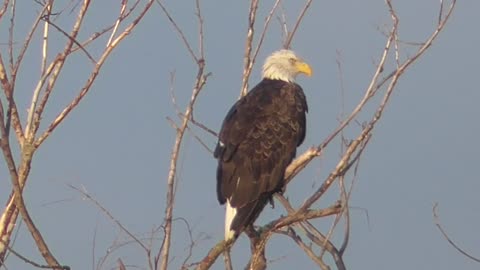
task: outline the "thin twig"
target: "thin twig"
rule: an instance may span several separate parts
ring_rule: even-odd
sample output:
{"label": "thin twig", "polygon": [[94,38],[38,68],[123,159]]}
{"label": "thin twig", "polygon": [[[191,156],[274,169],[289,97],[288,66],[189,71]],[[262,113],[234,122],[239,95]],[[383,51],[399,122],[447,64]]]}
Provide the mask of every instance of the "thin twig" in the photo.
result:
{"label": "thin twig", "polygon": [[[121,21],[122,21],[122,17],[126,9],[127,4],[127,0],[122,0],[121,4],[120,13],[114,26],[111,34],[109,38],[107,44],[106,42],[106,47],[109,47],[117,31]],[[81,44],[79,47],[81,48]]]}
{"label": "thin twig", "polygon": [[89,77],[82,88],[79,94],[72,100],[70,104],[65,107],[63,111],[59,114],[42,134],[38,138],[33,145],[36,147],[40,146],[53,131],[69,114],[81,101],[91,88],[91,87],[98,75],[101,68],[106,60],[113,50],[117,47],[120,42],[130,34],[147,12],[153,4],[153,0],[149,0],[140,13],[130,25],[116,38],[114,40],[109,47],[105,48],[104,52],[98,61]]}
{"label": "thin twig", "polygon": [[244,56],[244,64],[241,89],[240,96],[246,96],[248,89],[248,82],[253,66],[255,59],[253,59],[251,54],[252,50],[252,46],[254,34],[254,26],[256,17],[256,13],[258,8],[258,0],[251,0],[249,12],[247,33],[245,49]]}
{"label": "thin twig", "polygon": [[305,5],[296,21],[295,26],[294,26],[292,31],[290,32],[284,45],[284,49],[285,47],[287,49],[291,47],[291,43],[295,34],[299,27],[307,10],[308,10],[312,2],[312,0],[307,0],[305,4]]}
{"label": "thin twig", "polygon": [[[320,247],[321,247],[328,251],[333,257],[336,264],[338,270],[346,270],[343,260],[342,255],[328,238],[317,230],[309,221],[305,221],[294,225],[302,229],[308,238]],[[275,197],[285,208],[289,214],[294,214],[295,211],[288,201],[283,195],[277,194]],[[345,208],[345,205],[341,204],[342,209]],[[342,211],[340,208],[340,214]]]}
{"label": "thin twig", "polygon": [[214,137],[218,137],[218,134],[214,131],[203,124],[197,121],[193,118],[193,115],[190,120],[191,123],[197,126],[205,131],[210,134],[214,136]]}
{"label": "thin twig", "polygon": [[47,65],[48,51],[48,43],[49,27],[49,23],[48,23],[52,8],[53,1],[50,0],[45,3],[45,9],[46,15],[44,15],[46,19],[44,24],[43,39],[42,54],[42,58],[40,72],[40,73],[42,77],[45,73],[46,65]]}
{"label": "thin twig", "polygon": [[323,270],[329,270],[330,268],[325,264],[321,258],[317,257],[313,250],[312,250],[311,246],[307,246],[302,240],[300,236],[299,237],[292,227],[288,227],[286,231],[278,231],[279,234],[283,234],[290,237],[313,261]]}
{"label": "thin twig", "polygon": [[465,256],[472,260],[480,263],[480,259],[473,256],[468,253],[458,246],[448,235],[443,228],[440,222],[437,210],[438,208],[438,203],[435,203],[432,210],[433,214],[434,222],[436,226],[442,234],[444,237],[449,243],[452,246],[459,252]]}
{"label": "thin twig", "polygon": [[164,5],[161,0],[156,0],[157,3],[161,8],[163,12],[170,22],[171,24],[175,29],[175,30],[179,35],[182,40],[182,41],[190,55],[195,62],[199,61],[186,37],[181,29],[177,24]]}
{"label": "thin twig", "polygon": [[92,248],[91,252],[92,260],[92,270],[95,270],[96,254],[96,244],[98,228],[98,218],[94,229],[92,240]]}
{"label": "thin twig", "polygon": [[13,60],[13,51],[14,45],[13,47],[14,41],[13,42],[15,25],[16,7],[16,0],[12,0],[11,9],[11,13],[9,29],[8,46],[9,57],[10,69],[12,70],[14,65]]}
{"label": "thin twig", "polygon": [[[63,269],[68,270],[71,268],[67,267],[61,267],[61,268],[54,266],[44,265],[36,262],[24,256],[9,246],[8,243],[7,243],[0,239],[1,244],[5,245],[6,249],[17,257],[21,260],[28,264],[29,264],[37,268],[44,269]],[[0,261],[0,265],[1,264],[4,262]]]}
{"label": "thin twig", "polygon": [[311,240],[318,246],[329,252],[333,258],[337,268],[337,270],[346,270],[345,264],[343,260],[343,255],[326,236],[319,232],[309,221],[306,221],[297,226],[303,227],[307,237]]}
{"label": "thin twig", "polygon": [[[73,44],[77,46],[76,48],[81,50],[86,56],[90,61],[92,64],[96,64],[96,60],[94,58],[78,40],[70,34],[65,31],[56,24],[48,19],[48,17],[45,18],[46,23],[47,23],[52,26],[63,35],[73,42]],[[68,52],[69,55],[71,53],[74,52],[71,47]]]}
{"label": "thin twig", "polygon": [[191,257],[193,253],[193,249],[195,245],[195,242],[193,238],[193,231],[188,221],[184,218],[177,218],[176,220],[182,221],[185,225],[186,226],[189,238],[190,244],[189,243],[188,253],[183,262],[182,265],[183,266],[187,265],[187,263]]}
{"label": "thin twig", "polygon": [[[71,52],[74,52],[86,47],[94,41],[102,36],[107,33],[114,28],[117,23],[116,20],[114,23],[108,26],[103,28],[102,30],[94,32],[92,35],[81,43],[81,46],[76,46],[72,47]],[[134,4],[128,9],[128,11],[123,13],[118,19],[121,22],[131,15],[138,5],[141,0],[136,0]]]}
{"label": "thin twig", "polygon": [[201,11],[200,4],[200,0],[196,0],[195,2],[196,4],[195,6],[196,10],[196,14],[198,22],[198,30],[199,36],[198,34],[199,43],[198,45],[199,49],[200,59],[204,60],[205,56],[204,49],[204,22]]}
{"label": "thin twig", "polygon": [[136,242],[143,250],[147,251],[148,249],[143,242],[139,239],[132,233],[117,219],[99,202],[94,198],[86,191],[74,186],[70,184],[67,184],[68,187],[78,192],[87,199],[91,202],[98,208],[112,221],[124,232]]}
{"label": "thin twig", "polygon": [[[44,16],[45,19],[43,37],[42,56],[40,72],[42,78],[45,76],[47,59],[48,47],[49,23],[48,23],[52,8],[53,1],[48,0],[45,4],[45,10],[46,14]],[[28,111],[27,122],[25,132],[25,136],[29,143],[33,141],[35,133],[31,132],[33,125],[33,119],[38,100],[43,84],[38,84],[33,93],[31,102]]]}
{"label": "thin twig", "polygon": [[10,0],[5,0],[1,8],[0,9],[0,21],[3,17],[3,16],[5,13],[10,3]]}
{"label": "thin twig", "polygon": [[11,74],[10,80],[7,73],[7,69],[3,61],[1,53],[0,55],[0,82],[5,94],[5,96],[8,102],[7,121],[5,125],[6,129],[6,134],[9,134],[10,122],[11,122],[15,130],[20,145],[23,145],[23,133],[22,126],[20,122],[20,119],[17,108],[14,98],[14,93],[15,77],[16,73],[15,68],[12,69]]}
{"label": "thin twig", "polygon": [[213,154],[213,150],[209,148],[209,146],[196,134],[195,133],[190,127],[191,126],[187,125],[187,129],[192,135],[202,146],[202,147],[210,153]]}
{"label": "thin twig", "polygon": [[307,220],[338,214],[341,209],[341,205],[336,204],[324,209],[312,210],[308,210],[304,212],[300,213],[296,212],[295,214],[284,217],[279,218],[271,222],[264,226],[259,230],[262,233],[255,240],[255,248],[252,252],[252,255],[249,264],[250,269],[265,269],[265,249],[266,245],[272,234],[272,233],[299,222]]}
{"label": "thin twig", "polygon": [[276,0],[266,19],[265,20],[264,27],[260,36],[259,42],[258,43],[256,47],[252,58],[254,60],[251,62],[255,62],[257,58],[259,52],[262,45],[272,17],[276,10],[281,0]]}
{"label": "thin twig", "polygon": [[280,28],[282,29],[282,39],[280,40],[284,41],[281,43],[285,44],[287,39],[289,35],[288,25],[287,18],[284,6],[282,4],[281,7],[281,14],[277,18],[280,24]]}

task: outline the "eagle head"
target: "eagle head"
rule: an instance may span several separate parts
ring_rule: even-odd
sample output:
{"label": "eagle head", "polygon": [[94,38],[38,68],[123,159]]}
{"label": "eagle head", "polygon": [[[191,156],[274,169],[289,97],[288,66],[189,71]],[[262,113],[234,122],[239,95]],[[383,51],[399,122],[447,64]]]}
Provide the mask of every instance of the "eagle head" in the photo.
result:
{"label": "eagle head", "polygon": [[262,74],[264,78],[276,80],[281,80],[289,82],[294,82],[297,75],[303,73],[308,76],[312,76],[312,70],[310,66],[300,58],[292,51],[283,49],[275,52],[268,57],[263,65],[263,69]]}

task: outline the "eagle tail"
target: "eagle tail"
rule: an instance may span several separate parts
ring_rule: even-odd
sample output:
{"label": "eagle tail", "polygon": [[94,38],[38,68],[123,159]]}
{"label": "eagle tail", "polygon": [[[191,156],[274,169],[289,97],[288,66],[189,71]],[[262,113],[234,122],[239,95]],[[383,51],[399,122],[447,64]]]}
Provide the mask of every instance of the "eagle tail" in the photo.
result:
{"label": "eagle tail", "polygon": [[260,196],[260,198],[254,201],[250,202],[243,206],[238,208],[235,208],[231,206],[229,201],[227,199],[226,208],[225,231],[225,240],[229,240],[238,236],[248,225],[253,224],[258,217],[269,200],[269,196]]}
{"label": "eagle tail", "polygon": [[231,226],[236,215],[237,210],[231,206],[229,201],[227,200],[226,206],[225,223],[225,240],[229,240],[236,237],[237,236],[235,230],[232,229]]}

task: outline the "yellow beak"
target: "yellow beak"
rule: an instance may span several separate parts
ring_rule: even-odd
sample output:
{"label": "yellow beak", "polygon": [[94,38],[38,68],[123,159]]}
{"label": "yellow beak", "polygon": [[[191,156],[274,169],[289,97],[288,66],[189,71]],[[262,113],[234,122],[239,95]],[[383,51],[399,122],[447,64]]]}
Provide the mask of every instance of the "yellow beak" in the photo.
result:
{"label": "yellow beak", "polygon": [[296,63],[296,67],[299,73],[303,73],[308,76],[311,76],[313,72],[311,68],[307,63],[299,61]]}

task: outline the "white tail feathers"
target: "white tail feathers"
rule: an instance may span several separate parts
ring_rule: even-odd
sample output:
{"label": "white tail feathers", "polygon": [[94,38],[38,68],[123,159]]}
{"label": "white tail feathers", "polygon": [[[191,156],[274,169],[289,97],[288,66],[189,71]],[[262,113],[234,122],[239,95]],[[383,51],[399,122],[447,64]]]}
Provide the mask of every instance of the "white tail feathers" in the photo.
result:
{"label": "white tail feathers", "polygon": [[229,200],[228,199],[226,205],[225,224],[225,240],[227,240],[231,239],[235,237],[235,231],[230,229],[231,225],[236,214],[236,208],[231,207]]}

